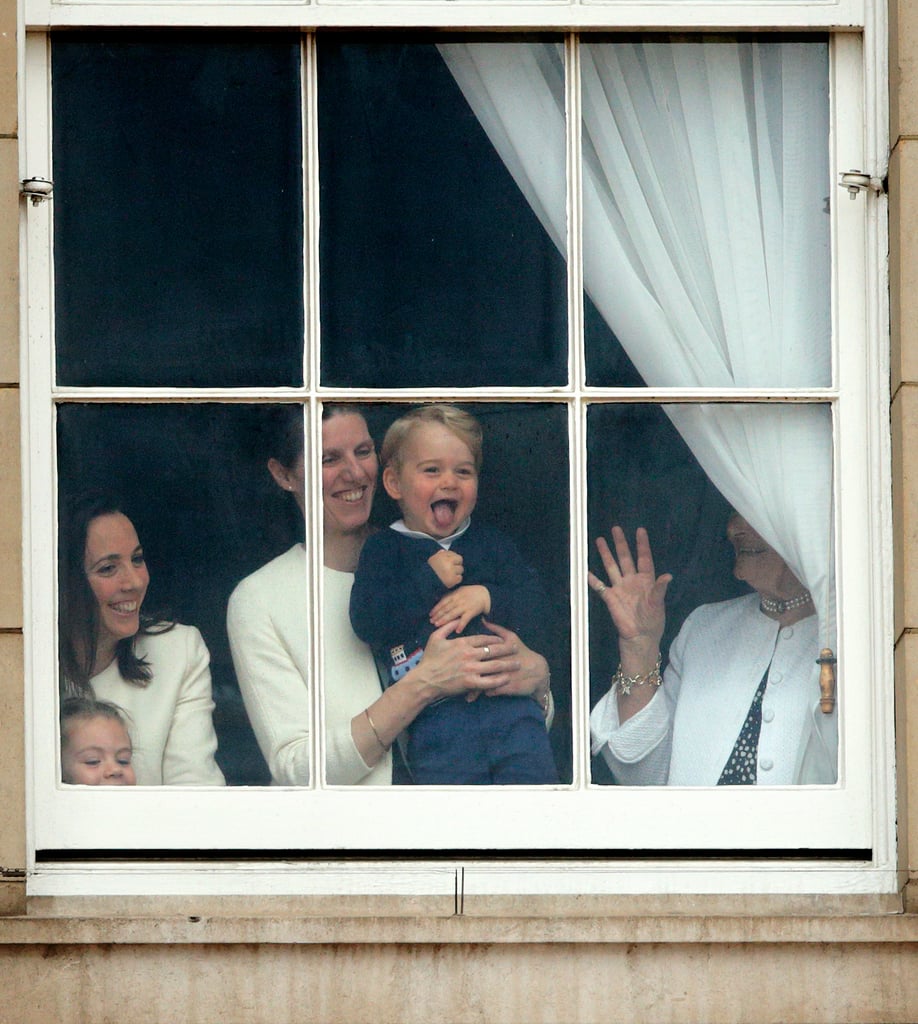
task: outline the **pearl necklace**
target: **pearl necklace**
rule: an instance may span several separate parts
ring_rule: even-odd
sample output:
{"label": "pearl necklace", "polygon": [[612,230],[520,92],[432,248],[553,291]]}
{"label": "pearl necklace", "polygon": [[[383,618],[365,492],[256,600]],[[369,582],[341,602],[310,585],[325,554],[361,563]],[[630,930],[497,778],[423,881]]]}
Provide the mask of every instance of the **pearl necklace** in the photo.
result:
{"label": "pearl necklace", "polygon": [[812,601],[811,595],[809,591],[805,590],[800,594],[790,599],[775,599],[760,595],[760,610],[767,614],[782,616],[785,612],[806,606]]}

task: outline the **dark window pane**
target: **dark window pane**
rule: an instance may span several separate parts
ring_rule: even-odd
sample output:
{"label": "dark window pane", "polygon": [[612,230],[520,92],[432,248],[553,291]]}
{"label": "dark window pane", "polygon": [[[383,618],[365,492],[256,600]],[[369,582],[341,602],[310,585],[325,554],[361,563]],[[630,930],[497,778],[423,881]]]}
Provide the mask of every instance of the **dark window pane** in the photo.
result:
{"label": "dark window pane", "polygon": [[81,33],[54,36],[52,46],[57,379],[63,384],[125,386],[225,386],[294,385],[302,383],[302,195],[299,48],[297,36],[215,37]]}
{"label": "dark window pane", "polygon": [[565,263],[487,138],[433,43],[396,43],[332,36],[319,40],[319,125],[321,220],[322,383],[326,385],[387,387],[435,385],[547,385],[567,382]]}
{"label": "dark window pane", "polygon": [[238,581],[303,538],[303,521],[286,494],[274,484],[267,469],[263,436],[264,406],[203,404],[173,405],[63,405],[58,410],[59,503],[63,513],[70,498],[96,488],[116,494],[142,542],[151,579],[143,607],[199,629],[209,652],[215,704],[214,721],[219,743],[217,758],[228,784],[263,784],[270,778],[254,738],[237,685],[226,632],[226,601]]}

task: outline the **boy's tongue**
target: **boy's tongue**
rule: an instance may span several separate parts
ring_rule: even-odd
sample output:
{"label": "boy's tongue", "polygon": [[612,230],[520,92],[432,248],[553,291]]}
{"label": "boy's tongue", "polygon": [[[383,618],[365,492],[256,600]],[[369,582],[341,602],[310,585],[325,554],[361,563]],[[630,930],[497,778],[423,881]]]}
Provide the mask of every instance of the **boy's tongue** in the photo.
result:
{"label": "boy's tongue", "polygon": [[433,503],[431,507],[435,523],[439,529],[445,528],[451,525],[454,516],[455,506],[454,502],[446,500],[442,500]]}

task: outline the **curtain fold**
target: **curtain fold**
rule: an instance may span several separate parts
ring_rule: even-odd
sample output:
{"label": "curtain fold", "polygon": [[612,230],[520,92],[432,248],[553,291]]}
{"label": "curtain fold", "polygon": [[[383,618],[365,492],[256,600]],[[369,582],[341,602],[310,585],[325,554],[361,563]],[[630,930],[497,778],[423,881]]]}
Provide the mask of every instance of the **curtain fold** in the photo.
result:
{"label": "curtain fold", "polygon": [[[741,41],[720,38],[583,44],[580,48],[582,115],[583,269],[585,289],[649,387],[819,388],[831,383],[828,125],[828,51],[825,42]],[[782,556],[814,595],[825,642],[834,647],[835,624],[832,537],[832,421],[828,405],[666,404],[666,412],[714,484]],[[487,135],[553,241],[566,257],[564,57],[560,43],[444,43],[439,51]]]}

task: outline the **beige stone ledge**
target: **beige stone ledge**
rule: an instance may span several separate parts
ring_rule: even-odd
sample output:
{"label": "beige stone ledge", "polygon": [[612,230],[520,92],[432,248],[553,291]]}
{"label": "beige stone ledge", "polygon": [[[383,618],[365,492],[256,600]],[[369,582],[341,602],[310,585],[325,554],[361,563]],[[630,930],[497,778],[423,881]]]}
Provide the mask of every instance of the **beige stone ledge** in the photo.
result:
{"label": "beige stone ledge", "polygon": [[657,916],[556,918],[398,917],[361,918],[225,917],[187,916],[183,917],[79,918],[16,916],[0,918],[0,945],[90,945],[100,943],[115,945],[231,945],[241,943],[296,945],[335,944],[539,944],[550,943],[591,944],[626,943],[756,944],[767,943],[798,944],[918,943],[918,915],[892,914],[830,917],[687,917]]}
{"label": "beige stone ledge", "polygon": [[[878,917],[901,914],[905,908],[901,894],[674,894],[488,895],[463,897],[461,917],[518,919],[522,918],[707,918],[773,918]],[[101,918],[114,919],[165,918],[270,918],[274,919],[311,918],[340,919],[456,917],[456,902],[453,897],[376,894],[351,895],[185,896],[154,895],[30,896],[28,903],[29,918]]]}

